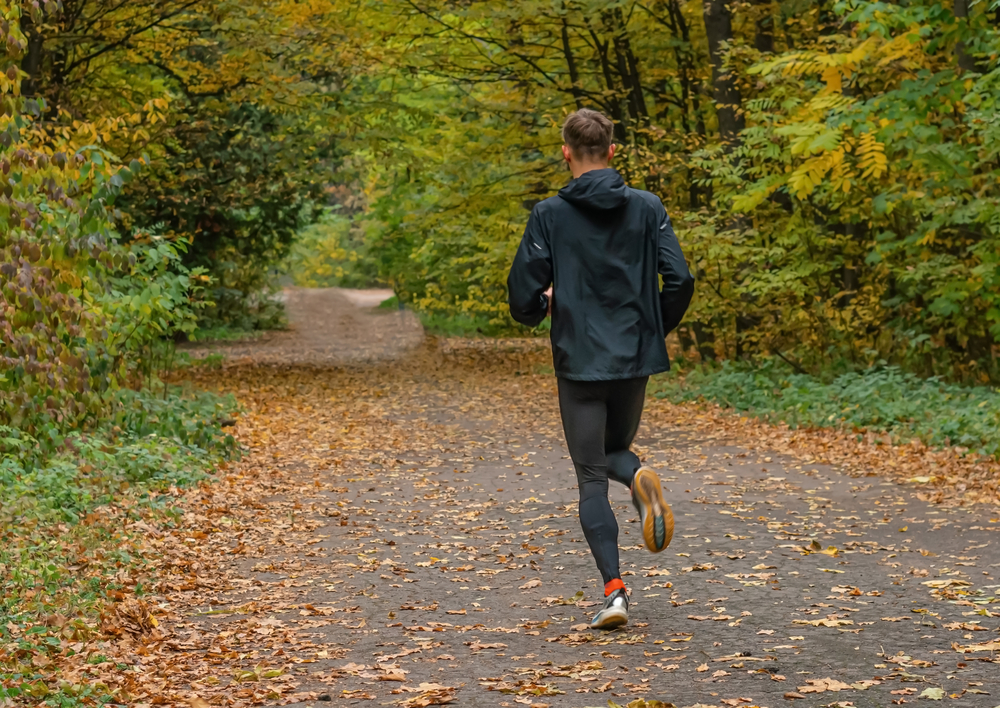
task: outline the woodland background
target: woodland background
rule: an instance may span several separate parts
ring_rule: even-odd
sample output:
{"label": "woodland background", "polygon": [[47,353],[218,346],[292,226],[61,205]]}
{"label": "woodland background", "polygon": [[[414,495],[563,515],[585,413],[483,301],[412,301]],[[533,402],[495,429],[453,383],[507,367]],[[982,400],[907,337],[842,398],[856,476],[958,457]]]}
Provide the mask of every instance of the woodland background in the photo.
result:
{"label": "woodland background", "polygon": [[775,356],[798,375],[831,376],[889,368],[919,386],[917,376],[977,385],[997,382],[1000,327],[1000,5],[972,0],[884,2],[786,0],[782,2],[578,1],[509,3],[389,1],[71,0],[3,3],[0,36],[5,51],[0,126],[0,332],[0,428],[6,465],[21,466],[67,448],[67,440],[132,415],[145,426],[158,372],[172,366],[174,341],[279,325],[281,308],[270,295],[282,277],[304,284],[391,285],[400,301],[447,329],[495,334],[518,332],[506,311],[505,274],[531,206],[566,183],[557,130],[567,111],[593,105],[615,118],[619,168],[631,184],[657,192],[671,213],[699,285],[692,309],[679,333],[683,359],[759,363]]}
{"label": "woodland background", "polygon": [[[569,179],[559,154],[559,126],[568,111],[591,106],[612,115],[620,148],[615,164],[630,183],[662,197],[697,280],[695,301],[677,336],[678,369],[689,374],[654,382],[657,396],[706,399],[799,425],[882,431],[995,457],[1000,446],[1000,361],[1000,0],[811,1],[558,0],[509,3],[468,0],[0,0],[0,701],[29,697],[75,706],[64,691],[54,698],[25,657],[48,656],[60,646],[43,618],[96,612],[118,569],[135,563],[119,540],[122,529],[94,509],[161,508],[158,491],[194,482],[239,450],[226,429],[237,403],[170,382],[178,341],[239,336],[281,325],[280,285],[388,286],[435,331],[481,335],[533,334],[511,322],[506,309],[505,275],[531,208]],[[74,571],[83,555],[103,559],[85,580]]]}

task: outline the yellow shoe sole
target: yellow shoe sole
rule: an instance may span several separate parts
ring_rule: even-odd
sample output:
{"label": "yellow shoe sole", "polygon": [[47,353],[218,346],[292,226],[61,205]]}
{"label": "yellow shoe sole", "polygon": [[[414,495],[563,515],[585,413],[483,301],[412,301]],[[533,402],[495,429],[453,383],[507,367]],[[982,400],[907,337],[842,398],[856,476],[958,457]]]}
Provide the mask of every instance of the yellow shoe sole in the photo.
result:
{"label": "yellow shoe sole", "polygon": [[637,472],[633,481],[633,489],[640,506],[643,536],[647,548],[654,553],[662,552],[670,544],[674,531],[674,520],[671,508],[664,500],[659,478],[655,471],[647,467],[642,467]]}

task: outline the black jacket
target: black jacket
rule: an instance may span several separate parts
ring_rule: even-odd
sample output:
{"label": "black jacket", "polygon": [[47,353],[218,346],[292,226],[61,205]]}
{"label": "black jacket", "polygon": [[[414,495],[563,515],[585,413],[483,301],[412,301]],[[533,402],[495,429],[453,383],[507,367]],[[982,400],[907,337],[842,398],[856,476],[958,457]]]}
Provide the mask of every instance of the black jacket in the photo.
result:
{"label": "black jacket", "polygon": [[[659,198],[651,193],[627,187],[616,170],[609,168],[584,173],[550,198],[534,206],[508,278],[509,307],[514,320],[535,327],[545,318],[549,302],[543,292],[553,283],[553,304],[551,336],[555,373],[560,377],[576,380],[613,380],[645,376],[670,369],[664,336],[679,324],[690,302],[694,284],[669,219]],[[657,274],[663,276],[663,289],[659,289]]]}

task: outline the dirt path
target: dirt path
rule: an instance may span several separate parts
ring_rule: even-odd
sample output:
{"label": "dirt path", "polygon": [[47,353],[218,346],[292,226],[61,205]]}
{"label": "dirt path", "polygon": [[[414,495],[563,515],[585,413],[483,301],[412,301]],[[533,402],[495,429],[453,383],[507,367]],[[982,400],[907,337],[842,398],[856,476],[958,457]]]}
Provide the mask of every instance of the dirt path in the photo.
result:
{"label": "dirt path", "polygon": [[[601,598],[600,583],[578,524],[574,475],[563,442],[546,350],[532,343],[429,342],[419,345],[408,315],[361,309],[335,294],[319,293],[288,301],[294,322],[305,325],[276,348],[270,343],[241,350],[248,359],[206,376],[202,383],[235,392],[247,410],[237,428],[250,456],[191,497],[186,524],[206,532],[183,540],[177,572],[161,581],[172,670],[163,670],[164,692],[178,703],[331,705],[596,706],[644,697],[686,706],[889,706],[943,698],[949,705],[991,708],[1000,703],[1000,552],[998,511],[937,508],[880,476],[851,476],[818,461],[779,456],[748,441],[731,442],[678,415],[680,409],[651,400],[636,451],[663,472],[677,519],[676,537],[667,551],[654,557],[639,546],[638,525],[624,489],[611,490],[622,533],[623,567],[634,601],[631,624],[606,635],[585,626]],[[337,367],[324,362],[374,362]],[[343,331],[351,341],[326,338]]]}
{"label": "dirt path", "polygon": [[231,362],[279,365],[336,365],[368,363],[393,359],[404,355],[406,351],[420,345],[423,339],[423,330],[418,319],[409,311],[373,309],[393,295],[391,291],[357,291],[334,289],[289,288],[282,293],[289,321],[288,331],[267,332],[262,339],[224,344],[187,346],[188,351],[202,353],[211,350],[222,354]]}

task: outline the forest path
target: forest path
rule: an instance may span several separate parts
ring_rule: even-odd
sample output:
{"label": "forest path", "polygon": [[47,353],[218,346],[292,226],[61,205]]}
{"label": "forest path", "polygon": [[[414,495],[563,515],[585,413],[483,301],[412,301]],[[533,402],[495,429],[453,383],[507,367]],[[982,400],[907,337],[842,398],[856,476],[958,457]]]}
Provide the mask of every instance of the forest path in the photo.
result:
{"label": "forest path", "polygon": [[[201,373],[200,384],[235,393],[246,410],[236,428],[250,454],[193,495],[188,523],[210,529],[201,539],[185,538],[183,552],[196,559],[198,583],[185,576],[160,581],[173,639],[172,671],[164,678],[177,702],[201,699],[213,705],[289,704],[316,705],[599,706],[644,697],[686,706],[888,706],[944,696],[950,705],[989,708],[1000,703],[999,565],[998,512],[935,507],[888,478],[846,473],[815,458],[778,455],[761,443],[707,428],[692,411],[650,399],[635,450],[662,473],[677,521],[673,544],[654,556],[640,546],[639,528],[624,488],[611,489],[621,528],[622,566],[634,602],[629,626],[607,634],[585,627],[603,594],[577,520],[575,479],[561,433],[553,376],[544,342],[420,339],[409,314],[361,309],[336,292],[288,299],[294,329],[277,347],[273,342],[247,344],[220,369]],[[323,342],[323,331],[350,339]]]}
{"label": "forest path", "polygon": [[393,295],[391,290],[353,290],[334,288],[288,288],[281,293],[289,320],[289,329],[266,332],[261,338],[228,343],[192,344],[184,346],[187,351],[197,353],[212,351],[222,354],[231,362],[278,365],[340,365],[389,360],[403,356],[406,351],[420,345],[425,334],[418,319],[412,312],[394,309],[386,310],[377,309],[378,305]]}

